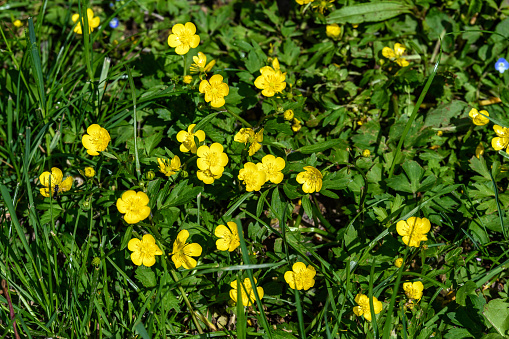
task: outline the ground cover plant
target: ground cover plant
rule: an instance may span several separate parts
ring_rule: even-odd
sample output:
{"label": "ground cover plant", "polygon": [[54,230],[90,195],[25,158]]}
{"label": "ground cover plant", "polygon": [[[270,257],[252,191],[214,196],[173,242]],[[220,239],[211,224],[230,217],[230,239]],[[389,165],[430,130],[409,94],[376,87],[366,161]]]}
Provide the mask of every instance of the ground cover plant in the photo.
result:
{"label": "ground cover plant", "polygon": [[0,333],[3,338],[446,338],[506,338],[509,334],[508,242],[509,52],[509,1],[348,1],[344,0],[216,1],[199,2],[176,0],[67,1],[55,0],[42,2],[0,1],[0,62],[0,194]]}

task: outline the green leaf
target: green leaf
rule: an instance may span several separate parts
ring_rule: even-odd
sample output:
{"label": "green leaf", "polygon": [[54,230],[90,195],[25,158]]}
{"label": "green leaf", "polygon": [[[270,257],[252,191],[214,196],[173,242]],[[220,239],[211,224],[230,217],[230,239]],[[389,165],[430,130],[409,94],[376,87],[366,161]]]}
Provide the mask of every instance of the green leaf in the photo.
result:
{"label": "green leaf", "polygon": [[370,3],[358,4],[344,7],[331,13],[327,18],[327,23],[330,24],[334,23],[341,24],[349,23],[353,24],[357,24],[365,22],[374,22],[383,21],[397,16],[404,13],[410,13],[412,6],[406,4],[401,2],[389,1],[378,1]]}
{"label": "green leaf", "polygon": [[334,147],[334,146],[345,142],[343,139],[335,139],[327,141],[318,143],[317,144],[304,146],[296,150],[304,154],[310,154],[318,152],[321,152],[327,149]]}
{"label": "green leaf", "polygon": [[141,282],[144,287],[151,288],[156,286],[157,284],[156,276],[154,272],[149,268],[144,266],[140,266],[136,269],[136,273],[135,276],[137,280]]}
{"label": "green leaf", "polygon": [[504,302],[502,299],[494,299],[484,306],[484,311],[482,312],[486,319],[490,322],[500,335],[507,336],[509,329],[509,303]]}
{"label": "green leaf", "polygon": [[[481,175],[486,181],[491,181],[491,177],[485,161],[484,157],[480,157],[479,160],[477,157],[473,156],[472,157],[469,161],[470,165],[470,168]],[[480,179],[482,178],[477,178]],[[475,180],[478,181],[480,180]]]}
{"label": "green leaf", "polygon": [[311,219],[313,216],[311,202],[309,196],[305,196],[301,199],[302,205],[303,207],[305,212],[308,216]]}
{"label": "green leaf", "polygon": [[465,102],[461,101],[452,101],[440,105],[436,108],[431,110],[427,113],[425,121],[423,126],[431,126],[435,127],[448,126],[452,118],[460,118],[461,114],[468,106]]}
{"label": "green leaf", "polygon": [[456,294],[456,301],[459,305],[464,306],[466,306],[466,300],[467,296],[471,294],[475,294],[475,291],[477,287],[474,281],[467,281],[464,285],[459,288]]}
{"label": "green leaf", "polygon": [[187,185],[188,180],[186,179],[178,184],[178,185],[174,187],[164,205],[162,209],[169,207],[181,205],[186,203],[196,198],[199,193],[203,191],[203,187],[193,187],[193,185]]}

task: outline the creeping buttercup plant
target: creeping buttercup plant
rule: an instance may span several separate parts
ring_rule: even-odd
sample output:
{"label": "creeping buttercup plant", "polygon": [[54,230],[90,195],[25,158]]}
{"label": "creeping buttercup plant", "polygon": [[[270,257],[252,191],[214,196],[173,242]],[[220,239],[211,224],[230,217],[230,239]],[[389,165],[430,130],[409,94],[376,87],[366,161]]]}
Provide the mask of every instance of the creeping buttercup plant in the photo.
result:
{"label": "creeping buttercup plant", "polygon": [[5,337],[234,338],[503,338],[509,335],[507,274],[509,230],[508,208],[509,86],[508,58],[509,5],[487,1],[247,1],[208,2],[132,0],[67,2],[52,0],[45,7],[28,1],[3,8],[1,28],[0,111],[1,226],[0,247],[0,331]]}

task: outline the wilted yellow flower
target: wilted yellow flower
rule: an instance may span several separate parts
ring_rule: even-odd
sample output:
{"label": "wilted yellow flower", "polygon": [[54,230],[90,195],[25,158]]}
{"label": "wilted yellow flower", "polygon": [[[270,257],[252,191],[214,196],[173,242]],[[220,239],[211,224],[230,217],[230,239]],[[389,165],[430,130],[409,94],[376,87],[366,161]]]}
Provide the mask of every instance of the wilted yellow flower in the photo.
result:
{"label": "wilted yellow flower", "polygon": [[263,157],[261,163],[256,164],[258,170],[265,172],[266,176],[266,181],[270,181],[275,184],[279,184],[283,180],[284,176],[281,171],[285,168],[285,161],[283,158],[274,156],[269,154]]}
{"label": "wilted yellow flower", "polygon": [[482,142],[481,141],[477,147],[476,146],[475,154],[478,159],[484,154],[484,150],[485,150],[484,146]]}
{"label": "wilted yellow flower", "polygon": [[424,287],[421,281],[418,281],[414,282],[407,282],[403,283],[403,288],[407,297],[410,299],[415,299],[419,300],[422,298],[423,292]]}
{"label": "wilted yellow flower", "polygon": [[212,59],[207,65],[207,60],[206,56],[202,52],[198,52],[198,56],[193,56],[193,61],[195,62],[191,65],[190,70],[191,74],[201,73],[205,73],[211,70],[211,68],[215,65],[216,61]]}
{"label": "wilted yellow flower", "polygon": [[191,269],[195,268],[197,264],[196,260],[191,257],[196,257],[200,256],[202,252],[202,248],[199,244],[195,243],[187,244],[186,242],[189,237],[189,232],[186,230],[181,230],[178,234],[176,239],[173,245],[173,252],[171,253],[172,257],[171,258],[177,268],[182,266],[186,269]]}
{"label": "wilted yellow flower", "polygon": [[318,11],[322,14],[324,14],[325,10],[329,10],[332,6],[332,3],[335,1],[333,0],[318,0],[320,1],[315,1],[312,5],[313,9],[318,9]]}
{"label": "wilted yellow flower", "polygon": [[278,93],[282,92],[286,86],[285,78],[286,80],[286,73],[282,73],[279,68],[279,63],[276,57],[272,62],[273,67],[267,66],[262,67],[260,70],[261,75],[255,79],[254,83],[257,88],[262,90],[262,95],[267,97],[271,97]]}
{"label": "wilted yellow flower", "polygon": [[493,128],[497,136],[492,139],[491,143],[493,148],[498,151],[503,149],[507,147],[507,151],[509,152],[509,128],[503,127],[498,125],[494,125]]}
{"label": "wilted yellow flower", "polygon": [[187,75],[183,77],[183,81],[185,84],[189,84],[191,83],[193,79],[191,75]]}
{"label": "wilted yellow flower", "polygon": [[18,19],[14,21],[13,24],[15,27],[19,28],[23,26],[23,23]]}
{"label": "wilted yellow flower", "polygon": [[39,177],[39,182],[45,187],[40,189],[40,193],[45,197],[50,197],[50,193],[54,197],[60,192],[69,191],[72,186],[73,180],[73,176],[68,176],[63,181],[63,174],[61,170],[57,167],[53,167],[50,172],[46,171],[42,173]]}
{"label": "wilted yellow flower", "polygon": [[192,22],[188,22],[184,25],[179,23],[174,25],[172,28],[172,34],[169,35],[168,40],[168,45],[175,49],[176,54],[183,55],[187,53],[191,48],[195,48],[199,45],[200,37],[194,33],[196,33],[196,27]]}
{"label": "wilted yellow flower", "polygon": [[201,144],[205,139],[205,132],[201,130],[194,132],[194,128],[197,124],[191,124],[188,128],[187,132],[183,130],[179,132],[176,137],[178,141],[182,143],[180,147],[180,151],[185,153],[190,151],[196,154],[197,148],[194,138],[196,137]]}
{"label": "wilted yellow flower", "polygon": [[303,290],[307,290],[314,286],[315,282],[314,278],[316,274],[316,271],[314,267],[310,265],[306,266],[303,262],[296,262],[292,267],[292,271],[286,271],[284,275],[285,280],[289,285],[291,289]]}
{"label": "wilted yellow flower", "polygon": [[[88,8],[86,12],[87,12],[87,17],[89,32],[90,34],[93,30],[93,29],[98,27],[100,23],[100,18],[98,17],[94,17],[94,13],[92,9]],[[74,28],[74,32],[78,34],[82,34],[82,24],[84,24],[84,22],[82,18],[80,23],[79,21]],[[74,23],[75,23],[80,19],[80,15],[76,12],[71,18]]]}
{"label": "wilted yellow flower", "polygon": [[84,170],[84,175],[89,178],[91,178],[95,176],[95,171],[93,167],[85,167]]}
{"label": "wilted yellow flower", "polygon": [[98,152],[104,151],[107,147],[111,139],[111,138],[107,130],[103,128],[97,124],[91,124],[87,129],[87,134],[83,135],[82,140],[82,145],[86,148],[89,155],[96,156],[100,154]]}
{"label": "wilted yellow flower", "polygon": [[290,121],[294,118],[294,111],[290,109],[289,109],[285,111],[283,116],[285,120]]}
{"label": "wilted yellow flower", "polygon": [[259,169],[253,162],[248,162],[244,164],[244,168],[239,171],[238,179],[243,181],[246,186],[246,191],[250,192],[253,191],[260,191],[261,187],[266,181],[266,175],[264,171]]}
{"label": "wilted yellow flower", "polygon": [[305,166],[304,168],[305,172],[301,172],[297,175],[296,180],[298,183],[302,184],[302,190],[306,193],[311,193],[320,191],[322,187],[322,182],[323,176],[319,170],[314,167],[310,166]]}
{"label": "wilted yellow flower", "polygon": [[430,232],[431,226],[430,221],[426,218],[411,217],[406,220],[399,220],[396,226],[397,233],[403,237],[402,239],[405,244],[412,247],[419,247],[421,241],[426,241],[427,237],[426,233]]}
{"label": "wilted yellow flower", "polygon": [[228,158],[227,154],[223,152],[224,149],[222,145],[218,143],[214,143],[209,146],[204,145],[199,147],[197,151],[197,157],[198,155],[197,164],[198,168],[202,171],[208,170],[215,176],[220,176],[223,172],[225,167],[228,163]]}
{"label": "wilted yellow flower", "polygon": [[[230,290],[230,297],[236,304],[237,300],[237,294],[239,289],[240,289],[242,300],[242,306],[251,306],[255,302],[256,298],[254,292],[253,287],[249,278],[245,278],[242,284],[237,280],[230,283],[232,290]],[[259,298],[262,299],[264,295],[264,291],[261,286],[256,287],[257,293]],[[253,278],[255,283],[257,283],[257,279]]]}
{"label": "wilted yellow flower", "polygon": [[153,236],[149,234],[145,234],[141,240],[134,238],[129,241],[128,245],[128,249],[133,252],[131,255],[131,259],[135,265],[139,266],[143,264],[145,266],[149,267],[155,264],[155,255],[161,255],[164,253],[162,251],[155,242],[155,240]]}
{"label": "wilted yellow flower", "polygon": [[220,74],[216,74],[211,77],[209,81],[205,80],[201,80],[199,88],[199,92],[205,94],[205,101],[210,102],[212,107],[218,108],[223,106],[225,103],[224,97],[229,94],[229,88],[227,84],[223,82],[223,78]]}
{"label": "wilted yellow flower", "polygon": [[443,137],[443,131],[439,130],[438,132],[437,130],[437,136],[441,137],[442,135]]}
{"label": "wilted yellow flower", "polygon": [[221,238],[216,241],[217,250],[226,251],[232,252],[240,245],[240,241],[239,237],[237,224],[231,221],[227,222],[228,228],[224,225],[218,225],[215,230],[216,237]]}
{"label": "wilted yellow flower", "polygon": [[481,110],[480,113],[477,109],[473,108],[472,108],[469,113],[469,117],[472,118],[474,124],[480,126],[481,126],[485,125],[489,123],[489,119],[484,116],[489,116],[489,113],[485,110]]}
{"label": "wilted yellow flower", "polygon": [[398,268],[400,268],[403,264],[403,258],[397,258],[394,263],[394,265]]}
{"label": "wilted yellow flower", "polygon": [[149,206],[148,207],[149,199],[146,193],[142,192],[136,192],[132,190],[128,190],[122,194],[121,198],[117,199],[116,206],[120,213],[124,214],[124,220],[129,224],[134,224],[143,220],[147,218],[150,214],[151,210]]}
{"label": "wilted yellow flower", "polygon": [[[358,316],[362,316],[363,315],[366,320],[371,322],[372,318],[370,308],[369,299],[366,295],[362,294],[357,294],[355,300],[358,305],[353,308],[353,312]],[[375,297],[373,297],[373,306],[375,314],[377,314],[381,312],[383,308],[383,304]]]}
{"label": "wilted yellow flower", "polygon": [[371,154],[369,149],[365,149],[362,153],[362,156],[368,158],[366,157],[370,157]]}
{"label": "wilted yellow flower", "polygon": [[330,24],[326,26],[326,35],[331,38],[334,39],[338,39],[341,33],[341,27],[337,24]]}
{"label": "wilted yellow flower", "polygon": [[394,50],[388,47],[384,47],[382,51],[382,55],[385,57],[389,59],[396,59],[396,63],[401,67],[405,67],[409,65],[409,63],[406,59],[402,58],[402,56],[406,49],[402,44],[398,43],[397,42],[394,46]]}
{"label": "wilted yellow flower", "polygon": [[249,152],[250,156],[254,155],[261,147],[261,143],[263,140],[263,128],[256,133],[250,128],[243,128],[234,136],[234,141],[243,143],[245,144],[250,143]]}
{"label": "wilted yellow flower", "polygon": [[298,132],[301,129],[302,125],[301,126],[301,121],[295,118],[293,119],[293,123],[291,127],[294,132]]}
{"label": "wilted yellow flower", "polygon": [[171,160],[171,161],[166,160],[168,159],[164,159],[158,158],[157,160],[159,164],[159,166],[160,172],[164,174],[169,177],[169,176],[173,175],[180,170],[181,166],[181,162],[179,157],[176,154]]}

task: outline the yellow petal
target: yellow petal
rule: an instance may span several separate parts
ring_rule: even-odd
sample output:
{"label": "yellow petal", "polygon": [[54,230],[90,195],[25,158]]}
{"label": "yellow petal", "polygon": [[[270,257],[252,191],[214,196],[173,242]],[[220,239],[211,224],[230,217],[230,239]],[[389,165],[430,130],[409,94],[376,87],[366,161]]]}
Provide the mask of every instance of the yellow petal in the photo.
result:
{"label": "yellow petal", "polygon": [[391,48],[387,47],[384,47],[382,50],[382,55],[388,59],[395,58],[396,56],[394,52]]}
{"label": "yellow petal", "polygon": [[131,251],[135,251],[139,250],[139,246],[141,242],[139,239],[135,238],[132,238],[128,243],[128,249]]}
{"label": "yellow petal", "polygon": [[143,256],[141,252],[136,251],[131,254],[131,259],[135,265],[139,266],[142,265],[143,261]]}
{"label": "yellow petal", "polygon": [[200,256],[202,252],[202,248],[199,244],[195,243],[191,243],[191,244],[186,245],[183,250],[184,254],[187,256]]}
{"label": "yellow petal", "polygon": [[394,46],[394,52],[397,57],[399,57],[403,55],[406,49],[403,44],[397,43]]}

